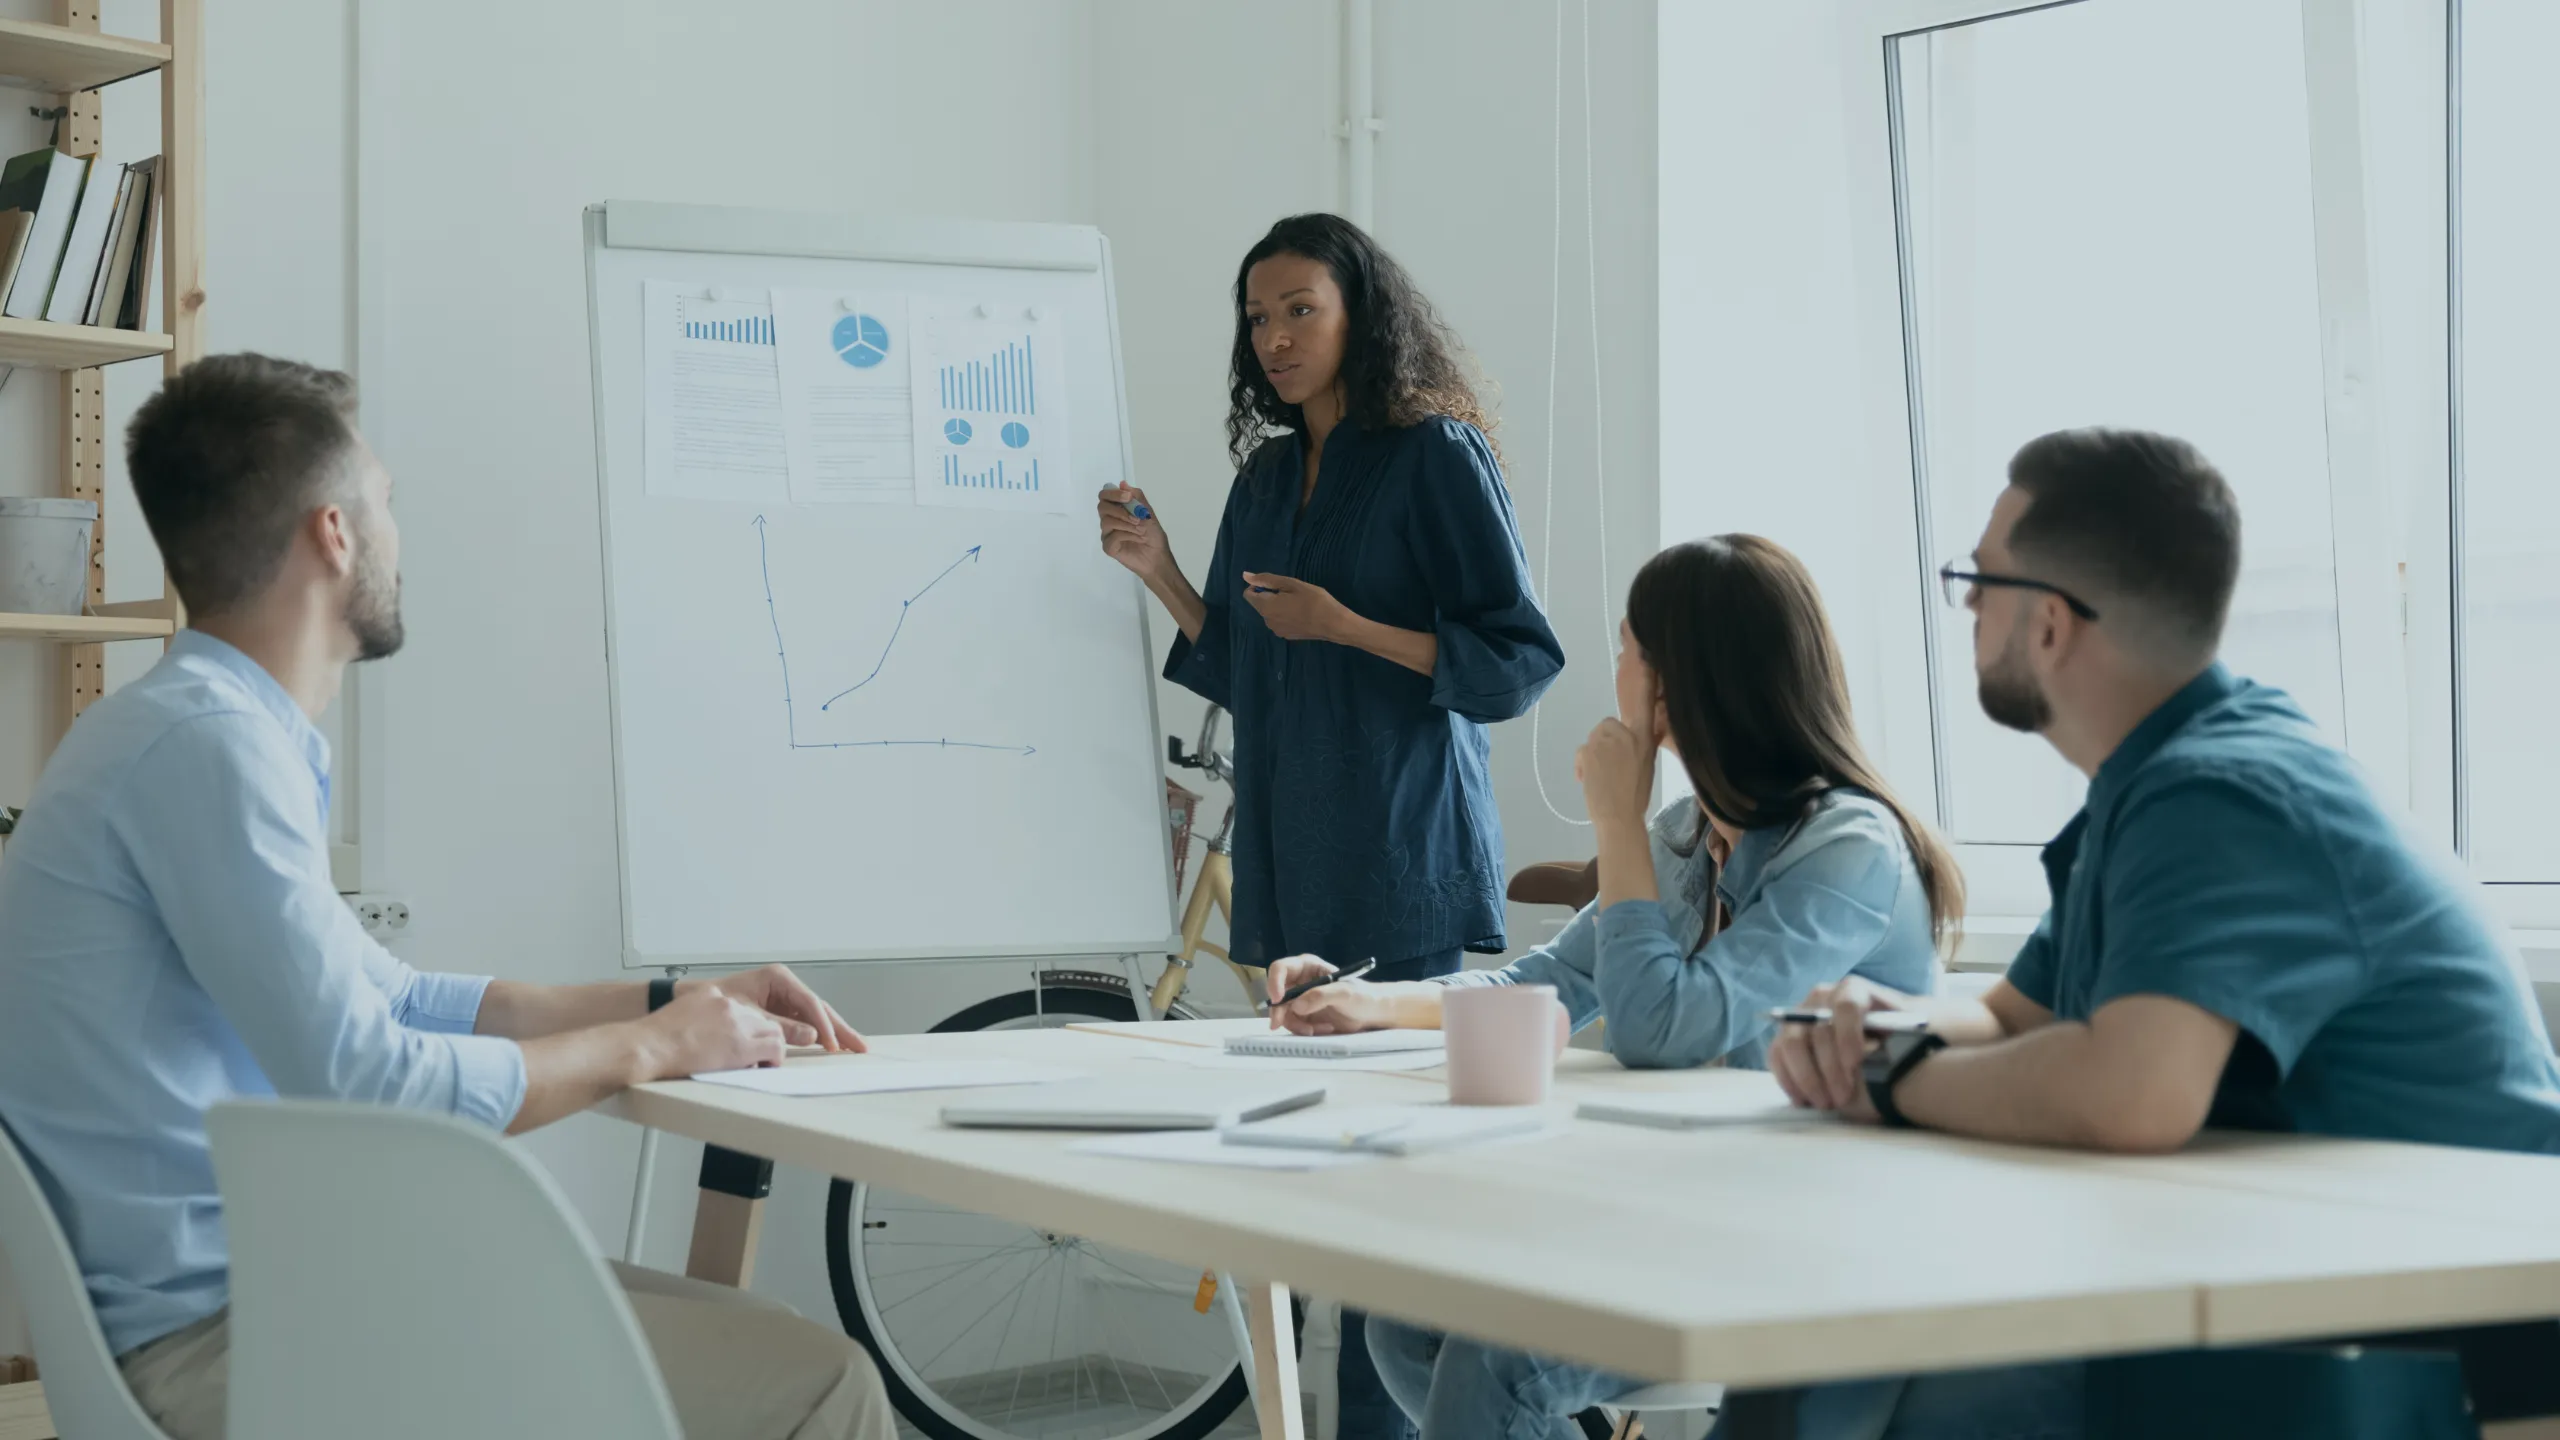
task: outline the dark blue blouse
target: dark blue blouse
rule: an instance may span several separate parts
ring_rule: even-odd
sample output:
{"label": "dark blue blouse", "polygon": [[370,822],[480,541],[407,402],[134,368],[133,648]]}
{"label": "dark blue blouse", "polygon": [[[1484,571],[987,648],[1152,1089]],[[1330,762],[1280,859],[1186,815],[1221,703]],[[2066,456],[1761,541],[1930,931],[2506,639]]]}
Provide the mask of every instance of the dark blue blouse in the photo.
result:
{"label": "dark blue blouse", "polygon": [[[1233,483],[1203,594],[1209,608],[1197,643],[1177,636],[1163,673],[1234,715],[1236,811],[1231,951],[1240,964],[1263,965],[1295,953],[1390,963],[1462,948],[1492,953],[1504,949],[1504,842],[1489,775],[1488,724],[1525,714],[1562,669],[1564,654],[1534,596],[1510,501],[1488,440],[1472,425],[1438,416],[1413,427],[1365,432],[1346,420],[1328,436],[1311,501],[1299,513],[1304,441],[1294,434],[1264,443]],[[1429,677],[1347,645],[1279,640],[1242,595],[1245,571],[1285,575],[1319,585],[1364,619],[1437,636],[1437,663]]]}

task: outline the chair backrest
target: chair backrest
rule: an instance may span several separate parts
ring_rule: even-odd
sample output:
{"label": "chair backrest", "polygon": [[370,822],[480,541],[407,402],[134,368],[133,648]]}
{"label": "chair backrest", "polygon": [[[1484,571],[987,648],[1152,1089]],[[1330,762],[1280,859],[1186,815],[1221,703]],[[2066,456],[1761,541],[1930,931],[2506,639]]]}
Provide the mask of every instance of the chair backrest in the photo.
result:
{"label": "chair backrest", "polygon": [[57,1431],[76,1440],[168,1440],[133,1398],[103,1336],[71,1246],[33,1172],[4,1124],[0,1124],[0,1249],[29,1320],[47,1407]]}
{"label": "chair backrest", "polygon": [[443,1117],[355,1104],[268,1102],[216,1106],[208,1120],[232,1253],[229,1434],[271,1440],[449,1440],[453,1437],[587,1435],[682,1440],[672,1404],[626,1298],[548,1177],[492,1133]]}

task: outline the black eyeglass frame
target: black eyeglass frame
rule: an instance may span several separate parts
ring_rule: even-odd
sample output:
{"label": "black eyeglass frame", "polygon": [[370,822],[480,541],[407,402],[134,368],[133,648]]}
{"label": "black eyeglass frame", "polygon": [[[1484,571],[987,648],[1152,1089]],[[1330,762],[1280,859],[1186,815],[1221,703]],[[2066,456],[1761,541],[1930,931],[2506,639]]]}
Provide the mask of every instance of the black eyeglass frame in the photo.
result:
{"label": "black eyeglass frame", "polygon": [[1951,607],[1964,608],[1968,599],[1956,587],[2021,589],[2050,594],[2062,600],[2075,615],[2086,621],[2097,621],[2100,617],[2097,610],[2058,585],[2029,578],[1961,569],[1951,560],[1940,567],[1938,574],[1946,601]]}

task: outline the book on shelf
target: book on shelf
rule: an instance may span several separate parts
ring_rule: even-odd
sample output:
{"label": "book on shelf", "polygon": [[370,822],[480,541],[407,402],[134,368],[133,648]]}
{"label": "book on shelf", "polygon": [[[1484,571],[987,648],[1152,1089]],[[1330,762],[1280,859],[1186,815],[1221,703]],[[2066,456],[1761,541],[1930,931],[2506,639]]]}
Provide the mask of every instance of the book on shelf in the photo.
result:
{"label": "book on shelf", "polygon": [[87,324],[129,329],[140,329],[142,302],[148,291],[148,266],[157,212],[159,160],[157,156],[128,165],[124,197],[110,225],[108,245],[85,319]]}
{"label": "book on shelf", "polygon": [[16,273],[11,279],[0,312],[10,318],[39,319],[46,313],[91,162],[49,148],[14,157],[0,168],[0,209],[24,210],[33,217]]}
{"label": "book on shelf", "polygon": [[78,315],[70,323],[96,325],[104,291],[111,277],[114,252],[119,234],[135,192],[135,178],[129,165],[120,165],[116,193],[101,229],[98,258],[90,267],[90,277],[78,307]]}
{"label": "book on shelf", "polygon": [[0,209],[0,299],[5,299],[26,244],[34,216],[25,210]]}
{"label": "book on shelf", "polygon": [[90,164],[63,254],[60,269],[42,317],[51,324],[81,324],[107,241],[108,225],[118,199],[127,166],[98,159]]}

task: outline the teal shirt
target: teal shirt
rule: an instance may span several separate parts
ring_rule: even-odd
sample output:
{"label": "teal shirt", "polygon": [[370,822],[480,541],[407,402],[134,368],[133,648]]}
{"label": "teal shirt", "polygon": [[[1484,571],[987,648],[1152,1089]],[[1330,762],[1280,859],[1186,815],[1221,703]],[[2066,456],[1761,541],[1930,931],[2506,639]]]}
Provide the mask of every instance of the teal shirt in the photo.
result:
{"label": "teal shirt", "polygon": [[[1437,981],[1444,985],[1547,984],[1555,987],[1577,1030],[1605,1017],[1610,1052],[1631,1068],[1687,1068],[1720,1059],[1731,1065],[1762,1069],[1775,1028],[1766,1011],[1798,1003],[1813,988],[1856,975],[1907,993],[1931,993],[1939,970],[1930,908],[1898,819],[1888,805],[1860,792],[1838,788],[1819,799],[1796,822],[1744,831],[1719,872],[1705,856],[1696,801],[1682,798],[1658,811],[1649,830],[1659,901],[1626,900],[1605,909],[1587,905],[1552,942],[1497,970],[1464,972]],[[1731,911],[1731,924],[1706,941],[1707,918],[1719,900]]]}
{"label": "teal shirt", "polygon": [[2064,1021],[2084,1021],[2110,1000],[2137,993],[2173,996],[2235,1022],[2244,1034],[2224,1073],[2208,1124],[2560,1154],[2560,1069],[2521,964],[2451,858],[2402,833],[2343,753],[2323,742],[2288,696],[2213,666],[2147,717],[2097,771],[2081,812],[2043,852],[2054,904],[2009,970],[2010,983]]}

